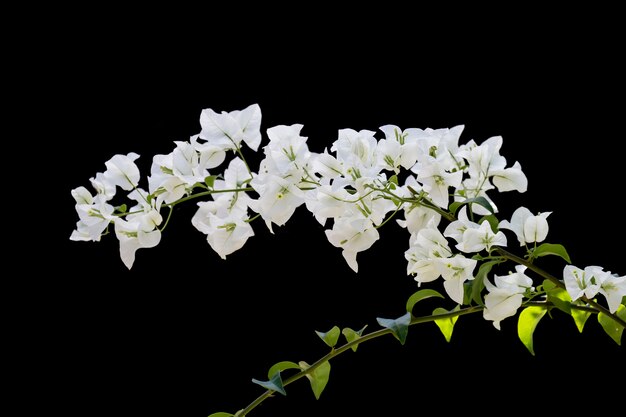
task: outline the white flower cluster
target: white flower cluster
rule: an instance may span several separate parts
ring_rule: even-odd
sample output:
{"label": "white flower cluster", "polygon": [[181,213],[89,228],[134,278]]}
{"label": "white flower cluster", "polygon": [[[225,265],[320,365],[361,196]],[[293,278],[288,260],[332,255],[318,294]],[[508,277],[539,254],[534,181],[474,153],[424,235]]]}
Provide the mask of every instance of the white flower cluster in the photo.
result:
{"label": "white flower cluster", "polygon": [[[201,132],[186,141],[177,141],[171,154],[154,156],[146,190],[140,187],[140,174],[135,162],[138,154],[116,155],[106,163],[106,170],[90,179],[95,195],[83,186],[72,190],[79,219],[71,240],[97,241],[113,226],[120,243],[121,258],[128,268],[132,267],[137,249],[153,247],[159,243],[165,224],[161,211],[181,202],[209,195],[211,200],[200,202],[191,223],[206,235],[209,246],[223,258],[241,248],[254,233],[250,222],[257,217],[262,218],[268,228],[285,225],[299,206],[304,205],[321,225],[332,224],[325,232],[330,243],[339,248],[351,269],[358,271],[357,254],[370,248],[379,238],[378,228],[396,215],[397,223],[408,231],[407,271],[420,284],[443,278],[445,291],[456,303],[463,304],[465,282],[473,280],[479,257],[471,255],[507,245],[507,237],[501,229],[513,231],[521,246],[544,241],[548,232],[547,213],[532,214],[526,207],[517,208],[510,220],[492,224],[488,215],[499,212],[488,193],[492,190],[526,192],[527,180],[518,161],[509,166],[500,152],[502,137],[492,137],[479,144],[472,140],[459,145],[463,125],[447,129],[402,129],[391,124],[380,127],[383,137],[378,139],[375,131],[342,129],[330,148],[318,153],[309,150],[306,137],[301,136],[302,124],[274,126],[266,131],[269,141],[262,149],[264,156],[256,173],[250,169],[243,155],[243,145],[256,152],[262,142],[260,108],[255,103],[244,110],[218,113],[210,109],[203,110],[200,117]],[[506,276],[495,276],[494,284],[485,279],[486,294],[484,316],[498,328],[500,321],[515,314],[533,283],[522,265]],[[582,270],[568,265],[563,272],[566,288],[574,301],[582,296],[593,297],[599,292],[607,297],[611,311],[615,311],[626,293],[626,277],[617,277],[595,266]],[[111,204],[119,188],[127,192],[132,206]],[[444,217],[451,220],[441,232],[439,226]],[[455,242],[453,251],[449,239]]]}

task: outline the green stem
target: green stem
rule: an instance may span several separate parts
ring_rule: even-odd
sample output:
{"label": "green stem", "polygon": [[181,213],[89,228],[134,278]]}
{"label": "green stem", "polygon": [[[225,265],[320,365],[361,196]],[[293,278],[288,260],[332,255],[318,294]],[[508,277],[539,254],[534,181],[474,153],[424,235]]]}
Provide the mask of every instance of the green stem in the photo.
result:
{"label": "green stem", "polygon": [[[347,343],[336,349],[332,349],[330,352],[319,359],[306,369],[299,372],[283,381],[283,386],[286,386],[304,377],[308,374],[312,372],[324,363],[351,349],[352,347],[380,337],[393,333],[390,329],[384,328],[362,336],[352,341]],[[422,324],[420,323],[432,322],[439,319],[455,317],[479,312],[483,310],[483,306],[473,306],[464,309],[440,314],[434,314],[429,316],[417,317],[413,317],[409,325]],[[259,405],[266,399],[272,396],[276,392],[272,390],[267,390],[236,415],[243,417]]]}
{"label": "green stem", "polygon": [[213,194],[232,192],[249,192],[256,191],[251,187],[247,187],[245,188],[224,189],[218,190],[211,190],[202,192],[188,196],[176,201],[165,206],[169,207],[173,207],[178,204],[191,200]]}
{"label": "green stem", "polygon": [[[495,247],[495,250],[503,256],[503,257],[526,267],[544,278],[549,280],[559,287],[561,288],[565,288],[564,283],[554,276],[530,262],[516,255],[515,255],[500,247]],[[626,328],[626,321],[625,321],[615,314],[610,312],[606,307],[582,295],[581,299],[588,304],[592,306],[604,314],[609,316],[623,327]]]}

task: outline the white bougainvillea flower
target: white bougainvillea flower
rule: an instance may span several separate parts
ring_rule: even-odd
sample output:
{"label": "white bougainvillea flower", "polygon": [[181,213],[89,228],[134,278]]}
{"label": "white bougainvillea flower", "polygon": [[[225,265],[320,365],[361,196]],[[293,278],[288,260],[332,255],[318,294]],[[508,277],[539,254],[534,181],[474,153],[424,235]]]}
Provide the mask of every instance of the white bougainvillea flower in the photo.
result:
{"label": "white bougainvillea flower", "polygon": [[[217,190],[228,190],[246,188],[251,176],[244,161],[236,156],[229,164],[223,175],[224,180],[215,180],[213,189]],[[217,201],[226,200],[231,210],[236,207],[245,213],[251,200],[250,196],[246,192],[241,191],[237,192],[227,193],[225,192],[212,194],[213,199]]]}
{"label": "white bougainvillea flower", "polygon": [[115,196],[116,192],[116,186],[104,177],[104,173],[97,173],[94,177],[90,178],[91,185],[95,189],[97,193],[104,196],[106,200],[111,200]]}
{"label": "white bougainvillea flower", "polygon": [[410,169],[417,161],[419,149],[418,144],[418,129],[408,129],[403,131],[398,127],[394,125],[385,125],[379,128],[387,137],[378,141],[377,151],[378,157],[378,163],[381,168],[394,171],[397,175],[401,168]]}
{"label": "white bougainvillea flower", "polygon": [[483,317],[487,320],[493,321],[493,326],[500,330],[500,322],[506,318],[514,316],[521,305],[523,300],[523,295],[528,289],[532,289],[533,280],[525,274],[526,266],[516,265],[516,272],[505,276],[494,276],[495,286],[487,279],[483,281],[488,292],[485,296],[485,308],[483,311]]}
{"label": "white bougainvillea flower", "polygon": [[204,109],[201,113],[200,119],[201,131],[198,138],[205,140],[212,145],[216,146],[223,150],[236,149],[240,147],[241,141],[244,141],[252,150],[257,151],[262,139],[260,131],[261,117],[261,111],[258,104],[254,104],[241,111],[236,111],[217,113],[211,109]]}
{"label": "white bougainvillea flower", "polygon": [[507,246],[507,239],[503,232],[499,231],[496,233],[492,232],[491,226],[487,220],[484,220],[478,228],[468,228],[463,232],[462,241],[455,246],[463,252],[468,253],[479,252],[483,250],[489,251],[494,246]]}
{"label": "white bougainvillea flower", "polygon": [[473,280],[474,278],[473,271],[477,263],[477,260],[469,259],[459,255],[457,255],[438,262],[437,265],[440,273],[444,280],[444,288],[451,299],[459,304],[463,304],[464,292],[464,283],[468,280]]}
{"label": "white bougainvillea flower", "polygon": [[233,207],[227,199],[222,199],[217,201],[201,202],[197,204],[199,208],[192,219],[192,224],[200,231],[207,235],[207,241],[211,247],[222,259],[226,259],[226,256],[242,248],[250,237],[254,236],[254,231],[249,223],[246,211]]}
{"label": "white bougainvillea flower", "polygon": [[512,167],[501,169],[493,169],[489,172],[492,182],[501,192],[512,191],[514,190],[523,193],[527,191],[528,183],[527,177],[523,172],[520,163],[516,161]]}
{"label": "white bougainvillea flower", "polygon": [[591,299],[599,293],[605,296],[609,309],[613,314],[617,310],[624,296],[626,296],[626,276],[620,277],[615,275],[599,266],[588,266],[582,269],[572,265],[565,265],[563,272],[564,281],[567,292],[574,302],[583,296],[589,299]]}
{"label": "white bougainvillea flower", "polygon": [[407,274],[416,276],[414,278],[418,285],[428,282],[432,282],[441,276],[440,262],[445,262],[452,254],[446,239],[436,227],[434,219],[425,228],[420,230],[417,234],[411,236],[409,249],[405,253],[405,258],[408,262],[407,267]]}
{"label": "white bougainvillea flower", "polygon": [[458,244],[462,243],[463,239],[463,235],[467,229],[477,229],[481,226],[479,224],[471,221],[468,216],[467,211],[467,206],[463,206],[457,213],[457,219],[449,224],[444,230],[443,235],[446,237],[454,239]]}
{"label": "white bougainvillea flower", "polygon": [[379,233],[370,220],[355,216],[351,217],[342,217],[335,219],[332,230],[326,230],[325,233],[330,243],[336,247],[342,248],[342,255],[350,267],[354,272],[358,272],[357,254],[370,248],[379,238]]}
{"label": "white bougainvillea flower", "polygon": [[311,212],[319,223],[324,226],[328,218],[337,218],[346,215],[352,208],[353,202],[355,199],[348,191],[343,188],[335,190],[328,184],[323,184],[315,189],[306,193],[305,201],[307,209]]}
{"label": "white bougainvillea flower", "polygon": [[428,162],[416,165],[413,170],[417,175],[417,180],[423,184],[423,189],[427,191],[431,200],[440,207],[447,208],[450,201],[450,187],[455,188],[460,187],[462,179],[462,171],[451,172],[447,172],[448,166],[436,160],[432,160]]}
{"label": "white bougainvillea flower", "polygon": [[256,212],[259,213],[264,220],[269,230],[273,233],[272,228],[272,223],[281,226],[285,224],[293,214],[298,206],[304,203],[305,194],[294,184],[285,179],[273,174],[263,174],[254,177],[250,184],[259,195],[258,199],[249,202],[249,207]]}
{"label": "white bougainvillea flower", "polygon": [[303,125],[298,124],[288,126],[284,125],[275,126],[267,130],[267,134],[270,141],[264,148],[264,152],[266,156],[266,166],[272,173],[286,177],[291,175],[296,176],[298,181],[301,177],[306,177],[306,172],[302,170],[307,167],[311,156],[306,142],[307,138],[299,135]]}
{"label": "white bougainvillea flower", "polygon": [[352,129],[341,129],[338,133],[338,139],[332,144],[331,151],[335,152],[338,160],[344,163],[344,165],[357,169],[372,167],[376,165],[377,157],[376,158],[377,141],[374,136],[375,132],[367,130],[356,131]]}
{"label": "white bougainvillea flower", "polygon": [[118,186],[124,190],[129,191],[134,189],[138,185],[140,177],[140,172],[134,161],[140,156],[132,152],[126,155],[114,155],[110,160],[105,163],[107,169],[103,174],[104,180],[113,185]]}
{"label": "white bougainvillea flower", "polygon": [[599,292],[601,283],[605,278],[606,273],[601,266],[588,266],[584,268],[584,270],[573,265],[565,265],[563,272],[563,276],[566,289],[573,301],[577,300],[584,295],[586,297],[591,299]]}
{"label": "white bougainvillea flower", "polygon": [[311,164],[313,172],[318,174],[325,178],[329,179],[333,179],[344,175],[344,169],[343,164],[332,155],[328,153],[326,148],[323,153],[319,154],[312,154],[311,159]]}
{"label": "white bougainvillea flower", "polygon": [[623,299],[626,295],[626,276],[619,276],[609,273],[604,278],[600,286],[599,293],[605,296],[610,313],[615,313],[619,307]]}
{"label": "white bougainvillea flower", "polygon": [[511,221],[504,220],[500,222],[498,227],[501,229],[507,229],[512,231],[516,234],[521,247],[527,243],[540,242],[544,241],[547,236],[549,228],[547,218],[552,213],[550,212],[539,213],[538,215],[533,215],[526,207],[520,207],[515,210],[511,218]]}
{"label": "white bougainvillea flower", "polygon": [[85,187],[79,187],[71,191],[76,203],[75,208],[79,218],[76,229],[70,236],[71,240],[83,240],[99,241],[102,234],[106,229],[110,223],[116,221],[116,216],[113,215],[115,209],[112,205],[108,204],[105,196],[101,194],[97,194],[94,198]]}
{"label": "white bougainvillea flower", "polygon": [[115,232],[120,244],[120,257],[128,269],[131,269],[135,259],[135,252],[141,248],[150,248],[154,247],[160,242],[161,236],[161,232],[158,227],[162,221],[162,217],[157,210],[150,210],[150,211],[132,216],[127,217],[128,220],[118,219],[115,222]]}

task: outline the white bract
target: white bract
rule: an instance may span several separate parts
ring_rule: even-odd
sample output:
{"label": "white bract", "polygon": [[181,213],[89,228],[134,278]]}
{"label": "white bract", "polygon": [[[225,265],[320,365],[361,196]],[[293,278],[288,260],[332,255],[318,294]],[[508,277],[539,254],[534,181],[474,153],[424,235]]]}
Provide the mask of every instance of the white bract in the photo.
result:
{"label": "white bract", "polygon": [[520,207],[515,210],[511,218],[511,221],[504,220],[499,223],[499,229],[509,229],[515,233],[520,244],[521,247],[527,243],[540,242],[544,241],[547,236],[549,228],[547,218],[552,212],[539,213],[538,215],[533,215],[530,210],[524,207]]}
{"label": "white bract", "polygon": [[532,289],[533,282],[531,278],[524,274],[526,267],[521,265],[516,265],[516,272],[510,274],[505,276],[494,276],[495,286],[486,278],[484,282],[489,294],[484,295],[485,307],[483,313],[483,317],[487,320],[493,321],[493,325],[500,331],[500,322],[508,317],[514,316],[521,305],[526,291]]}
{"label": "white bract", "polygon": [[588,266],[582,269],[572,265],[565,265],[563,272],[563,276],[566,289],[573,301],[575,301],[584,296],[588,299],[592,299],[599,293],[605,296],[610,311],[615,312],[621,303],[622,298],[626,295],[626,276],[620,277],[612,274],[599,266]]}

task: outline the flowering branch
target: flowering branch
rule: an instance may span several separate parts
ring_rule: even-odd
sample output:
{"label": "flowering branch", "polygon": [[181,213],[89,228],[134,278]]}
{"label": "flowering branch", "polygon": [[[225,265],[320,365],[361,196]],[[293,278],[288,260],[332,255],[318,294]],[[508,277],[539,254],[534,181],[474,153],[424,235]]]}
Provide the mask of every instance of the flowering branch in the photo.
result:
{"label": "flowering branch", "polygon": [[[287,223],[297,208],[304,206],[323,227],[329,243],[342,250],[343,257],[353,272],[359,272],[357,255],[371,248],[380,237],[378,230],[393,220],[408,233],[408,247],[404,253],[408,273],[420,287],[442,279],[445,296],[432,289],[420,289],[407,300],[407,313],[396,319],[377,319],[382,329],[369,333],[336,327],[318,335],[332,350],[310,366],[306,363],[281,362],[270,368],[267,381],[252,380],[267,390],[236,416],[244,416],[275,392],[285,393],[284,387],[306,375],[317,399],[322,394],[330,373],[330,360],[362,343],[390,333],[403,344],[410,325],[435,321],[448,342],[458,316],[479,312],[499,330],[502,320],[517,316],[519,338],[533,356],[533,332],[540,320],[554,307],[572,317],[581,333],[592,313],[608,336],[619,345],[626,323],[626,279],[599,266],[574,267],[565,246],[547,242],[549,212],[535,213],[520,205],[507,220],[501,218],[492,194],[496,192],[526,192],[528,183],[519,161],[510,165],[500,153],[502,138],[498,136],[479,142],[458,143],[464,126],[447,129],[402,129],[391,124],[380,127],[383,138],[368,130],[339,129],[337,140],[321,153],[310,152],[300,124],[267,128],[268,143],[262,147],[264,156],[255,172],[245,159],[244,150],[256,152],[262,143],[260,107],[256,104],[239,111],[217,113],[207,108],[200,115],[201,132],[186,141],[175,141],[176,148],[168,154],[154,156],[147,184],[142,184],[136,154],[115,155],[105,163],[106,170],[89,179],[95,194],[83,186],[72,190],[79,219],[69,239],[77,241],[99,241],[113,224],[123,263],[131,270],[137,249],[156,247],[176,205],[195,200],[198,208],[191,221],[195,228],[206,235],[208,244],[222,259],[242,248],[254,232],[251,222],[261,218],[270,232]],[[440,297],[456,305],[451,311],[438,306],[430,315],[413,316],[413,307],[424,298]],[[559,277],[538,267],[534,261],[545,256],[556,256],[566,263]],[[527,251],[522,257],[508,251],[511,236]],[[515,264],[515,270],[496,275],[507,261]],[[281,372],[297,368],[297,373],[282,381]],[[536,283],[525,271],[535,272],[544,281]],[[345,344],[335,349],[340,333],[347,339]],[[119,189],[128,192],[124,201],[118,194]],[[234,416],[228,413],[213,413],[213,417]],[[160,212],[169,209],[164,223]]]}

